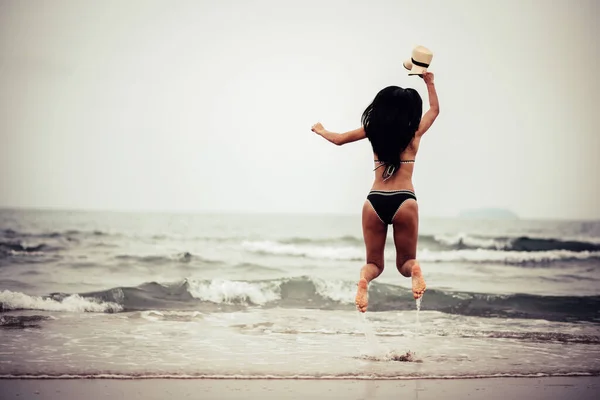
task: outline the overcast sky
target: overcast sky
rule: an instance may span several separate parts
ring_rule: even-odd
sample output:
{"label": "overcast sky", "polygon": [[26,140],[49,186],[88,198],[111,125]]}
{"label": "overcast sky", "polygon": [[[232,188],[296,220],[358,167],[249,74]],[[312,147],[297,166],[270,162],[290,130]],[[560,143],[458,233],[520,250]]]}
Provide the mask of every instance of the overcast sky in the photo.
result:
{"label": "overcast sky", "polygon": [[118,0],[102,1],[0,1],[0,206],[125,210],[359,213],[374,176],[371,148],[367,140],[338,148],[309,131],[317,120],[334,132],[358,128],[362,112],[378,91],[387,85],[414,86],[428,102],[422,80],[408,76],[402,65],[414,45],[423,45],[434,51],[433,65],[442,113],[421,144],[414,180],[423,216],[451,216],[463,209],[482,207],[506,207],[527,218],[600,218],[600,133],[597,125],[599,108],[599,5],[595,0],[564,0],[316,1],[246,0],[182,1]]}

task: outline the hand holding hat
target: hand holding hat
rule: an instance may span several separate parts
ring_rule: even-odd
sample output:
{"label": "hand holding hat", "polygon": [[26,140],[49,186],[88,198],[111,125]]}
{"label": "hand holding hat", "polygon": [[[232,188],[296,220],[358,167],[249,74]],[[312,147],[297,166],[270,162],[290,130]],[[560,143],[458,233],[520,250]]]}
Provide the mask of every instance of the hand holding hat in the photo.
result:
{"label": "hand holding hat", "polygon": [[433,53],[428,49],[422,46],[418,46],[413,49],[411,59],[404,61],[403,66],[409,71],[408,75],[422,75],[427,72],[427,69],[431,63],[433,57]]}

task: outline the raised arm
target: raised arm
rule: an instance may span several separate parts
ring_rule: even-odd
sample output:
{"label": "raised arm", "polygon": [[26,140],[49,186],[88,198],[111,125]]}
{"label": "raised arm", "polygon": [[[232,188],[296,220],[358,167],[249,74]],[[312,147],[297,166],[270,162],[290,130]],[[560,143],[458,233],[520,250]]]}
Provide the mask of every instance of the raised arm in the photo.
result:
{"label": "raised arm", "polygon": [[312,126],[311,130],[324,138],[330,142],[339,146],[348,143],[357,141],[366,138],[366,134],[363,127],[350,131],[343,133],[336,133],[326,130],[320,122]]}
{"label": "raised arm", "polygon": [[429,101],[430,108],[423,116],[420,123],[419,127],[415,135],[419,137],[423,135],[431,126],[439,114],[439,106],[437,94],[434,83],[434,75],[430,72],[426,72],[422,77],[426,84],[427,85]]}

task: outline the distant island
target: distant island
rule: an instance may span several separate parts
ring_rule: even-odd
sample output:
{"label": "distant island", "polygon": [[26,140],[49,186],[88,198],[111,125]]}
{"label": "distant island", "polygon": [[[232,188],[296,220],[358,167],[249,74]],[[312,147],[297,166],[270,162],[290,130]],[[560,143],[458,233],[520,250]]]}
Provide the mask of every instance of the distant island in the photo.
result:
{"label": "distant island", "polygon": [[463,210],[458,214],[459,218],[482,219],[519,219],[517,214],[507,209],[495,208],[484,208],[480,209]]}

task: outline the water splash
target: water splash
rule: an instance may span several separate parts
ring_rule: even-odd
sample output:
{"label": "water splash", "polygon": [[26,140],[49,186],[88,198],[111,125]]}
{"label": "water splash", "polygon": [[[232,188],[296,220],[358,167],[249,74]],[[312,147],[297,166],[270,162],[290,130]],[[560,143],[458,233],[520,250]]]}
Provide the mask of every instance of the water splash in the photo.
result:
{"label": "water splash", "polygon": [[411,352],[412,351],[408,351],[405,353],[399,354],[394,352],[390,352],[388,355],[390,361],[411,362],[421,363],[423,361],[418,359],[417,360],[415,353]]}
{"label": "water splash", "polygon": [[[391,361],[414,362],[423,362],[415,358],[415,353],[408,351],[405,353],[399,354],[392,350],[386,348],[377,338],[373,329],[366,316],[366,313],[362,313],[357,310],[357,316],[365,334],[367,345],[367,352],[361,358],[367,359],[373,361]],[[422,297],[416,300],[417,309],[416,322],[416,335],[420,335],[420,327],[419,312],[421,307]]]}
{"label": "water splash", "polygon": [[419,334],[421,326],[420,319],[420,312],[422,300],[423,297],[421,297],[415,300],[416,304],[416,310],[417,308],[416,315],[416,331],[417,335]]}
{"label": "water splash", "polygon": [[367,340],[367,349],[370,354],[376,357],[384,357],[391,352],[385,348],[379,341],[376,337],[371,325],[366,317],[366,313],[362,313],[357,310],[357,316],[363,328],[364,333]]}
{"label": "water splash", "polygon": [[359,357],[354,357],[356,358],[369,361],[378,362],[390,362],[392,361],[401,362],[422,363],[423,361],[417,358],[415,353],[411,351],[407,351],[406,353],[398,353],[393,350],[386,354],[376,355],[363,355]]}

